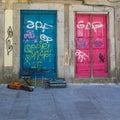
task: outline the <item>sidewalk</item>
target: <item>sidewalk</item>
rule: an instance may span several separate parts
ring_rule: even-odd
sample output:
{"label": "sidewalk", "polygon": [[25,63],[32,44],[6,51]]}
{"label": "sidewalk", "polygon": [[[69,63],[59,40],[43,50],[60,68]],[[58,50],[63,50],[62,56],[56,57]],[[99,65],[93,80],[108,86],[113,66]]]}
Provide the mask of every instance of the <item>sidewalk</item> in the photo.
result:
{"label": "sidewalk", "polygon": [[93,84],[79,84],[73,85],[75,84],[70,84],[65,88],[51,88],[45,89],[40,87],[34,88],[36,89],[32,92],[25,91],[21,90],[12,90],[5,87],[7,86],[0,86],[0,120],[120,120],[120,87],[119,85],[111,84],[107,85],[99,84],[101,85]]}

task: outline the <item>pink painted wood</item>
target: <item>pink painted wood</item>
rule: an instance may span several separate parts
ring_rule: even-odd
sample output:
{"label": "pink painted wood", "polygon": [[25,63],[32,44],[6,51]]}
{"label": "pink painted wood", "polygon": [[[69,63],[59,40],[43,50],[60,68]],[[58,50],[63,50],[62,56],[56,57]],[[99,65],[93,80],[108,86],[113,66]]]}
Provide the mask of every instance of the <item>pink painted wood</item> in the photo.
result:
{"label": "pink painted wood", "polygon": [[99,15],[94,15],[96,14],[92,15],[92,21],[94,28],[93,26],[92,33],[92,50],[93,66],[93,76],[108,76],[108,64],[107,49],[108,49],[107,46],[108,48],[107,43],[107,15],[103,14]]}
{"label": "pink painted wood", "polygon": [[75,56],[76,64],[75,68],[76,72],[75,73],[76,77],[84,77],[99,76],[103,77],[108,75],[108,68],[107,63],[108,65],[107,58],[107,15],[99,14],[100,15],[95,14],[91,15],[92,14],[76,14],[75,17],[75,46]]}

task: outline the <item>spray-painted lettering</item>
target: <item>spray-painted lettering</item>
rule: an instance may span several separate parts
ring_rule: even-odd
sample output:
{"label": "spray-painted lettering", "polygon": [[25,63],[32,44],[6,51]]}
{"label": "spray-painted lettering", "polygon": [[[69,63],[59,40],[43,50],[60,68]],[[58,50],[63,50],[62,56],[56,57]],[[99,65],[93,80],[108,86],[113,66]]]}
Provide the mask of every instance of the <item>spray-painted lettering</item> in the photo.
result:
{"label": "spray-painted lettering", "polygon": [[25,34],[24,35],[24,39],[28,38],[29,39],[34,39],[35,37],[34,31],[32,30],[27,30]]}
{"label": "spray-painted lettering", "polygon": [[105,58],[101,52],[99,55],[100,62],[104,63]]}
{"label": "spray-painted lettering", "polygon": [[41,40],[48,43],[49,42],[54,40],[52,38],[45,35],[46,34],[41,34],[40,36],[40,40]]}
{"label": "spray-painted lettering", "polygon": [[95,40],[93,43],[95,47],[99,47],[103,46],[103,42],[101,41]]}
{"label": "spray-painted lettering", "polygon": [[[29,65],[33,67],[31,68],[35,68],[41,65],[42,61],[45,60],[47,61],[48,59],[48,62],[51,62],[52,52],[50,49],[50,44],[46,43],[41,44],[41,40],[38,44],[26,44],[24,48],[24,51],[26,54],[25,58],[24,61],[25,59],[24,63],[25,65]],[[32,64],[31,62],[32,60]]]}
{"label": "spray-painted lettering", "polygon": [[46,32],[44,31],[53,27],[52,25],[45,23],[40,22],[42,21],[38,21],[34,22],[30,20],[28,20],[27,23],[26,28],[31,29],[36,29],[34,30],[42,29],[42,32]]}
{"label": "spray-painted lettering", "polygon": [[88,55],[80,50],[77,49],[75,53],[75,55],[79,58],[77,59],[81,62],[85,61],[88,57]]}
{"label": "spray-painted lettering", "polygon": [[[84,21],[79,21],[77,24],[77,28],[82,30],[83,29],[87,30],[88,29],[93,29],[96,33],[97,31],[98,28],[102,28],[103,26],[103,24],[102,23],[98,21],[90,23],[90,22],[85,23]],[[81,32],[82,32],[82,31],[81,30]]]}
{"label": "spray-painted lettering", "polygon": [[88,42],[83,38],[78,37],[77,39],[76,37],[77,43],[76,47],[79,48],[88,48]]}

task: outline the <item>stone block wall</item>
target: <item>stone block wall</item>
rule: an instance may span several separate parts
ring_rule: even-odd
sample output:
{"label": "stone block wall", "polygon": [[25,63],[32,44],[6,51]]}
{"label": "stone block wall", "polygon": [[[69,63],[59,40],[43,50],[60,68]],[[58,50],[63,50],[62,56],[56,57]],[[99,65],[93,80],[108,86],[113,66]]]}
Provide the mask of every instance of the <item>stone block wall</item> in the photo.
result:
{"label": "stone block wall", "polygon": [[[77,79],[75,78],[75,74],[74,47],[74,35],[73,31],[74,27],[74,14],[76,11],[86,13],[84,12],[93,13],[104,13],[104,12],[108,13],[110,19],[109,20],[109,26],[110,30],[108,30],[109,32],[109,43],[110,47],[109,52],[109,71],[110,75],[106,78],[96,78],[95,82],[96,81],[98,82],[102,81],[107,82],[112,82],[119,81],[120,77],[120,51],[119,47],[120,43],[120,33],[119,35],[120,27],[120,2],[116,2],[119,0],[1,0],[0,3],[0,21],[1,19],[0,26],[0,59],[0,83],[6,83],[11,80],[17,79],[19,78],[20,60],[20,9],[29,9],[27,10],[36,9],[40,10],[43,9],[48,9],[46,10],[56,9],[58,12],[58,45],[59,43],[58,50],[58,77],[62,77],[66,78],[69,82],[94,82],[94,79]],[[8,23],[5,17],[6,12],[7,10],[9,14],[9,9],[11,12],[11,21],[10,26],[12,26],[13,33],[13,37],[11,41],[11,45],[13,46],[13,51],[9,54],[11,55],[6,57],[6,50],[5,46],[6,44],[7,30],[6,23]]]}

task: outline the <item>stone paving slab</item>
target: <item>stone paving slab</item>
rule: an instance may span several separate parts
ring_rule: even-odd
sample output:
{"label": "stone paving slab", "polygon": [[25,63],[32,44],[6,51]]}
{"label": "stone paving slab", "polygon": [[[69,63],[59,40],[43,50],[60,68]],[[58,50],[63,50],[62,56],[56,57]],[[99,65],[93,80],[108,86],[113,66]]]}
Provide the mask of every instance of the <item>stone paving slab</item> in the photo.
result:
{"label": "stone paving slab", "polygon": [[67,84],[69,85],[65,88],[49,88],[45,89],[40,87],[34,88],[36,89],[32,92],[25,91],[21,90],[16,90],[8,89],[5,84],[5,86],[0,86],[0,120],[120,120],[120,85],[112,84]]}

